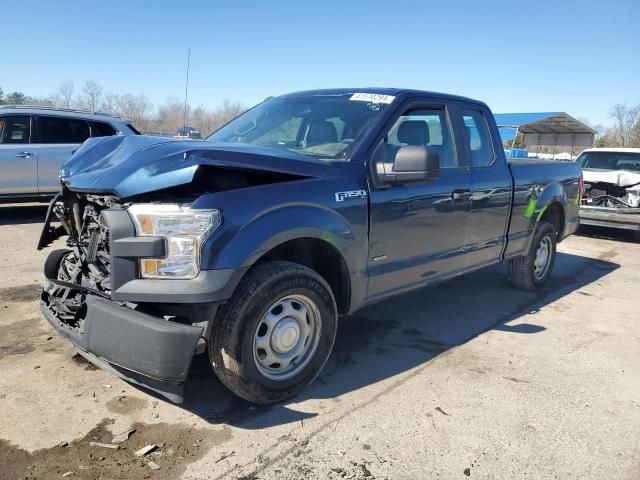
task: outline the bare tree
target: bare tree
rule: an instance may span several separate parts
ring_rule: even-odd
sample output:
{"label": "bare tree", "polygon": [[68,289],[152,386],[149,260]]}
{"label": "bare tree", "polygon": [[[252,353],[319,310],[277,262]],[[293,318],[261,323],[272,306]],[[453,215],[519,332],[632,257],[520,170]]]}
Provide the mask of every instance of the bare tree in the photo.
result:
{"label": "bare tree", "polygon": [[189,120],[189,126],[194,127],[200,130],[204,136],[216,130],[226,123],[235,118],[248,109],[241,102],[225,99],[220,106],[212,110],[208,109],[201,105],[191,111],[189,106],[190,112],[188,116]]}
{"label": "bare tree", "polygon": [[627,132],[628,144],[631,147],[640,147],[640,104],[634,107],[630,108],[628,114],[627,118],[628,130]]}
{"label": "bare tree", "polygon": [[79,102],[81,107],[91,111],[98,111],[101,103],[103,89],[97,82],[93,80],[88,80],[83,87]]}
{"label": "bare tree", "polygon": [[74,86],[73,82],[68,81],[63,83],[59,86],[58,91],[55,96],[55,105],[65,108],[71,108],[72,104],[73,104]]}
{"label": "bare tree", "polygon": [[143,95],[139,95],[125,94],[121,95],[110,93],[105,96],[102,108],[105,112],[110,114],[128,118],[133,120],[139,130],[149,130],[152,126],[152,114],[153,106],[147,97]]}
{"label": "bare tree", "polygon": [[212,131],[215,129],[216,125],[214,113],[210,110],[201,105],[192,111],[189,117],[191,125],[199,129],[204,136],[208,135]]}
{"label": "bare tree", "polygon": [[631,146],[633,138],[632,132],[633,133],[640,122],[640,105],[633,107],[628,107],[623,104],[616,104],[611,108],[609,116],[614,120],[614,124],[608,134],[613,137],[613,140],[617,145],[622,147]]}
{"label": "bare tree", "polygon": [[55,98],[54,96],[42,97],[35,97],[27,96],[26,99],[25,103],[33,105],[51,106],[52,107],[56,105],[55,102]]}
{"label": "bare tree", "polygon": [[[157,115],[156,120],[154,123],[154,130],[160,133],[175,135],[178,128],[182,126],[184,119],[184,103],[183,103],[175,97],[170,97],[165,103],[157,108]],[[187,106],[189,112],[190,108],[191,107]]]}
{"label": "bare tree", "polygon": [[247,110],[247,107],[238,101],[232,101],[228,99],[224,99],[221,106],[215,110],[216,119],[219,123],[216,128],[230,121],[238,116],[242,113]]}

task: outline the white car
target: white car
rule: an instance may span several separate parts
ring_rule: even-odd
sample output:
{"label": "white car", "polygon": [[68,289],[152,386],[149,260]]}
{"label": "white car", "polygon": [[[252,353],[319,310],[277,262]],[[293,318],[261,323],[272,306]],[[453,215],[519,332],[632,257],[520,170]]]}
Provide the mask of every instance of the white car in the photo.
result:
{"label": "white car", "polygon": [[592,148],[582,152],[576,160],[581,166],[583,171],[585,190],[580,209],[580,224],[626,229],[640,232],[640,148]]}

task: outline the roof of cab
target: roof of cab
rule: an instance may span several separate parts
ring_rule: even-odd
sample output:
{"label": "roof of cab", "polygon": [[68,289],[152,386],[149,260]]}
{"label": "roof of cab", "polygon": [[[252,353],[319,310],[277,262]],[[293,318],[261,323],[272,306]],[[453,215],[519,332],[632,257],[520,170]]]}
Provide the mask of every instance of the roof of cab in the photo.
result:
{"label": "roof of cab", "polygon": [[310,95],[340,95],[347,94],[364,93],[386,95],[400,97],[421,96],[439,98],[445,100],[454,100],[474,103],[486,106],[484,102],[466,97],[444,93],[411,89],[399,88],[389,88],[366,87],[364,88],[343,88],[321,89],[295,92],[283,95],[283,97],[289,96]]}

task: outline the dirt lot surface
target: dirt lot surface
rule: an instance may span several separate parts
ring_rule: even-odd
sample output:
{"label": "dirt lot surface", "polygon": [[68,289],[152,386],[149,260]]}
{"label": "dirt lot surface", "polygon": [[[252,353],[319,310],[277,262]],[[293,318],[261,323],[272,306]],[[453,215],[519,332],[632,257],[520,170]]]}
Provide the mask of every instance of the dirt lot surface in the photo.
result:
{"label": "dirt lot surface", "polygon": [[[627,235],[593,230],[562,243],[551,283],[537,295],[514,290],[504,281],[504,267],[492,268],[371,307],[341,321],[334,353],[320,378],[302,396],[284,404],[268,407],[254,407],[228,394],[210,370],[204,355],[193,361],[184,404],[178,406],[128,384],[80,359],[68,341],[56,335],[40,314],[38,303],[42,265],[47,253],[34,250],[45,206],[0,206],[0,478],[203,479],[419,479],[434,478],[527,479],[639,479],[640,470],[640,245]],[[114,443],[114,435],[136,429],[117,449],[100,445]],[[134,452],[149,444],[156,450],[138,458]]]}

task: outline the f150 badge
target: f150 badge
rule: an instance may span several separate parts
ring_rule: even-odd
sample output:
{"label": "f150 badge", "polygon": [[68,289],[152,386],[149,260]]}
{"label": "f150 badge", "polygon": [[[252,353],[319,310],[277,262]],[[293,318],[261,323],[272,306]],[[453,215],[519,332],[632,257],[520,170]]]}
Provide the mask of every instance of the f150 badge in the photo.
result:
{"label": "f150 badge", "polygon": [[352,191],[336,192],[335,197],[336,202],[342,202],[345,200],[355,199],[358,198],[362,199],[367,198],[367,192],[364,190],[356,190]]}

